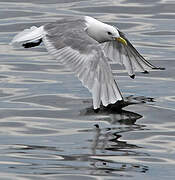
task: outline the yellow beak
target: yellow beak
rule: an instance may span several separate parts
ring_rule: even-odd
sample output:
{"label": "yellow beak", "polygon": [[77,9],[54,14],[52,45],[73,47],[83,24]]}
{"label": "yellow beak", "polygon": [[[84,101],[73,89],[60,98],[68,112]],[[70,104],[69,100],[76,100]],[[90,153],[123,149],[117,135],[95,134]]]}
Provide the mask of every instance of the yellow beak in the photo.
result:
{"label": "yellow beak", "polygon": [[114,39],[120,42],[124,45],[126,46],[127,45],[127,41],[121,37],[116,38]]}

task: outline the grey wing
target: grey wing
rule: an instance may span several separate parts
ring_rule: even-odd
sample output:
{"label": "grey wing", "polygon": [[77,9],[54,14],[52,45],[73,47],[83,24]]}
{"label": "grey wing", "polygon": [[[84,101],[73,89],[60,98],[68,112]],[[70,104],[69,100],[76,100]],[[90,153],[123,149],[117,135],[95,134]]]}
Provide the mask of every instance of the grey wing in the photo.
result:
{"label": "grey wing", "polygon": [[119,100],[123,100],[121,94],[113,77],[110,67],[102,50],[98,43],[89,37],[84,30],[83,27],[77,28],[70,24],[65,26],[61,31],[60,27],[53,27],[56,29],[45,27],[45,30],[47,34],[43,39],[43,41],[48,51],[58,60],[64,65],[71,69],[80,80],[86,88],[87,87],[92,94],[93,99],[93,103],[94,109],[100,108],[101,101],[104,106],[106,106],[109,104],[114,103]]}
{"label": "grey wing", "polygon": [[160,69],[162,68],[158,68],[149,62],[137,51],[126,37],[120,30],[119,32],[120,36],[123,38],[127,41],[127,45],[125,46],[119,42],[115,41],[107,42],[102,44],[102,47],[107,57],[113,61],[120,64],[124,65],[130,76],[133,76],[135,73],[135,71],[146,72],[152,69]]}

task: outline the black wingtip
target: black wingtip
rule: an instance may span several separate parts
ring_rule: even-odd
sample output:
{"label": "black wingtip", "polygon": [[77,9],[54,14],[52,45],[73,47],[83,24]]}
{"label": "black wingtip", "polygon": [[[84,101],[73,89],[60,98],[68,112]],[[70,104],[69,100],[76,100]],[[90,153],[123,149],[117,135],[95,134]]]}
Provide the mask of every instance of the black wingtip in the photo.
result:
{"label": "black wingtip", "polygon": [[98,129],[99,129],[99,125],[97,124],[93,125]]}
{"label": "black wingtip", "polygon": [[161,67],[156,67],[151,69],[160,70],[165,70],[167,68]]}
{"label": "black wingtip", "polygon": [[165,70],[167,68],[159,67],[160,70]]}
{"label": "black wingtip", "polygon": [[130,76],[133,80],[135,77],[134,73],[133,75],[130,75]]}
{"label": "black wingtip", "polygon": [[43,39],[40,39],[36,42],[29,42],[21,45],[25,48],[29,48],[33,47],[38,46],[41,44],[42,40]]}
{"label": "black wingtip", "polygon": [[95,111],[93,112],[98,113],[100,110],[100,108],[98,108],[93,110]]}
{"label": "black wingtip", "polygon": [[149,72],[145,70],[145,71],[141,73],[145,74],[149,74]]}

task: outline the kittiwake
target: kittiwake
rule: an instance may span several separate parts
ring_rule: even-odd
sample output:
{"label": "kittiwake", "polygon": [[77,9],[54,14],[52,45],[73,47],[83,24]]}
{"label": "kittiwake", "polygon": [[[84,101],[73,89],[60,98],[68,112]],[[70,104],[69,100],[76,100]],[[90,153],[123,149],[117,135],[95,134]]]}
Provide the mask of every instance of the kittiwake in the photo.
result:
{"label": "kittiwake", "polygon": [[51,55],[61,63],[73,71],[82,83],[92,94],[94,110],[100,108],[101,103],[105,106],[116,103],[118,101],[123,101],[122,95],[113,76],[109,62],[111,59],[114,63],[118,63],[125,66],[128,73],[131,78],[135,78],[135,71],[138,71],[148,73],[148,70],[155,69],[160,69],[150,63],[137,51],[126,37],[127,36],[116,27],[102,22],[92,17],[86,16],[81,17],[70,17],[62,18],[55,22],[49,23],[39,27],[34,26],[21,32],[14,37],[11,43],[14,45],[18,43],[23,45],[24,48],[38,46],[42,41],[46,48]]}

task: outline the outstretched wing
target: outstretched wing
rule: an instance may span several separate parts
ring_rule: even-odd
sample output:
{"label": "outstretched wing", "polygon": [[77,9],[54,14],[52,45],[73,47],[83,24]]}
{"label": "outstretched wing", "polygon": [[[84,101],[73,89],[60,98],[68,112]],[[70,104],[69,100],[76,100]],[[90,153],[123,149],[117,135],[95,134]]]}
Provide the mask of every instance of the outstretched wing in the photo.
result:
{"label": "outstretched wing", "polygon": [[[123,100],[121,94],[113,77],[110,66],[108,63],[100,46],[97,42],[87,35],[87,34],[84,30],[84,26],[81,22],[73,21],[69,21],[69,23],[65,22],[58,22],[50,24],[44,26],[45,36],[43,39],[43,41],[48,51],[58,60],[63,64],[72,70],[75,74],[78,77],[85,87],[87,87],[92,94],[93,98],[93,104],[95,110],[100,107],[101,101],[103,105],[106,106],[111,103],[114,103],[119,100]],[[81,26],[78,29],[77,26]]]}
{"label": "outstretched wing", "polygon": [[121,37],[125,39],[127,41],[127,45],[126,46],[121,43],[117,41],[112,41],[103,43],[102,46],[103,49],[107,57],[113,61],[120,64],[124,65],[128,73],[131,77],[134,77],[135,71],[145,72],[146,74],[147,70],[156,69],[160,69],[150,63],[137,51],[126,37],[122,32],[118,30]]}

